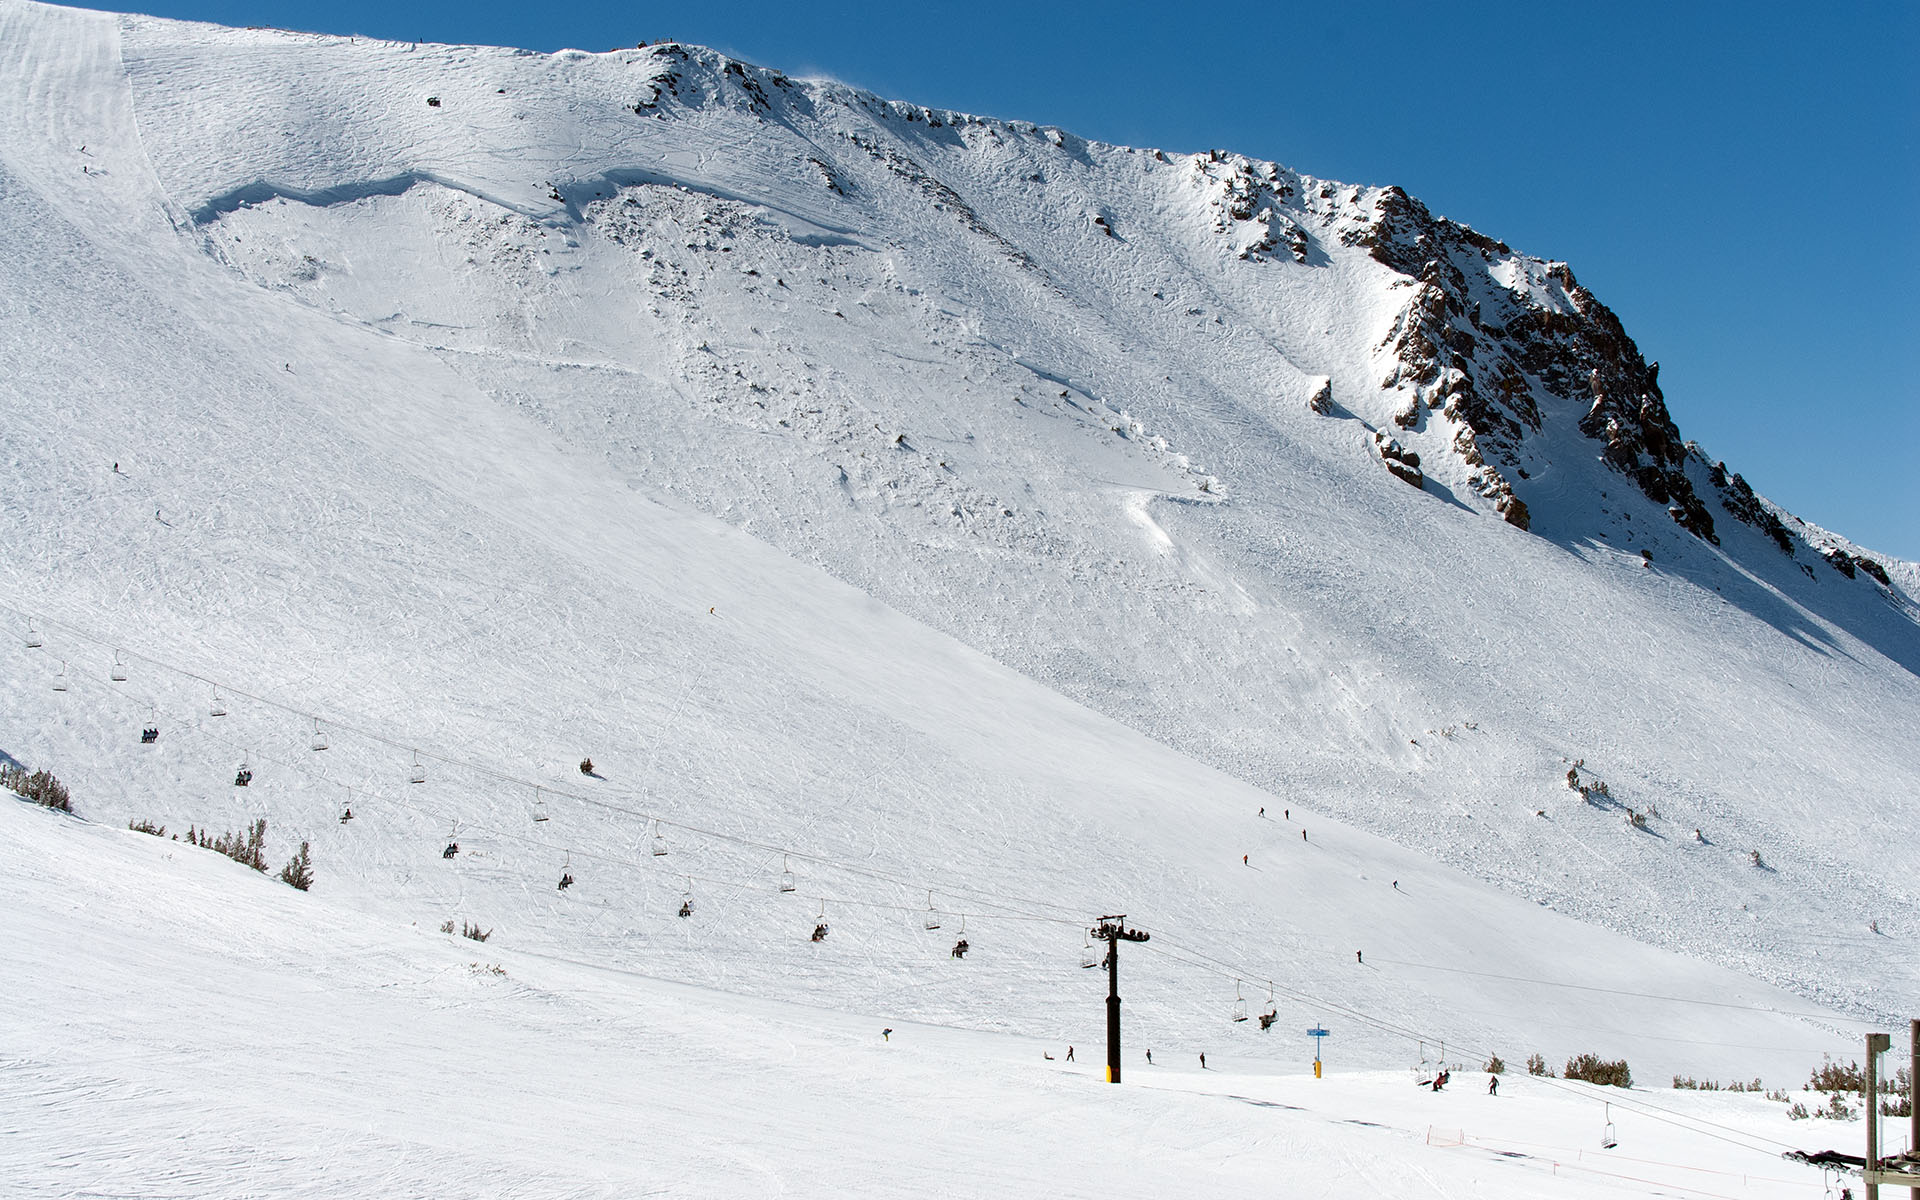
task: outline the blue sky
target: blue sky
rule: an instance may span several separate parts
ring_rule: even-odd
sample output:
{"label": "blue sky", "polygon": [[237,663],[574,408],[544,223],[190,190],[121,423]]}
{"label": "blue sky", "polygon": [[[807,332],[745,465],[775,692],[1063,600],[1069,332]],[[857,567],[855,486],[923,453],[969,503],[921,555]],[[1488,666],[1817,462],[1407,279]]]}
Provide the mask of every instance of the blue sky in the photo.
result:
{"label": "blue sky", "polygon": [[1920,561],[1920,300],[1920,2],[1868,0],[1832,5],[1768,3],[1414,3],[1186,7],[1176,4],[763,2],[545,5],[478,0],[391,5],[352,0],[166,0],[141,6],[155,15],[420,40],[599,50],[674,37],[797,74],[825,74],[897,99],[1060,126],[1102,141],[1185,150],[1223,147],[1345,182],[1400,185],[1435,209],[1532,254],[1567,261],[1662,368],[1661,382],[1679,428],[1777,502],[1870,548]]}

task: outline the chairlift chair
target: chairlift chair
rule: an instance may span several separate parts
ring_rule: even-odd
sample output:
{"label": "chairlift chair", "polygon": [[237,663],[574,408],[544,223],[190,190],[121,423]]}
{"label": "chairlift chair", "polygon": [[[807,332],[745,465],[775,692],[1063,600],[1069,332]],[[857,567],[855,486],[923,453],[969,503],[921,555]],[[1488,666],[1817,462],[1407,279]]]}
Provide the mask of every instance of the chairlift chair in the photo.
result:
{"label": "chairlift chair", "polygon": [[329,741],[322,725],[318,718],[314,719],[314,731],[310,744],[312,750],[316,752],[328,750],[329,746]]}
{"label": "chairlift chair", "polygon": [[234,781],[235,787],[248,787],[254,775],[244,755],[236,770]]}
{"label": "chairlift chair", "polygon": [[410,784],[420,784],[426,782],[426,768],[419,758],[417,750],[414,754],[414,759],[409,778]]}
{"label": "chairlift chair", "polygon": [[117,682],[122,682],[128,679],[125,667],[121,660],[120,653],[115,651],[113,664],[110,669],[110,680]]}
{"label": "chairlift chair", "polygon": [[223,717],[227,715],[227,710],[215,686],[208,713],[212,717]]}
{"label": "chairlift chair", "polygon": [[1245,1022],[1248,1018],[1247,1005],[1240,992],[1240,981],[1236,980],[1236,996],[1232,1009],[1231,1018],[1234,1023]]}
{"label": "chairlift chair", "polygon": [[652,846],[652,855],[657,856],[665,856],[668,852],[667,844],[657,822],[655,822],[655,834]]}
{"label": "chairlift chair", "polygon": [[1600,1143],[1602,1149],[1614,1149],[1617,1145],[1614,1123],[1610,1120],[1610,1104],[1606,1104],[1603,1109],[1606,1119]]}
{"label": "chairlift chair", "polygon": [[59,673],[52,681],[52,690],[62,692],[69,690],[69,685],[67,677],[67,664],[63,659]]}
{"label": "chairlift chair", "polygon": [[693,911],[693,896],[691,886],[691,877],[688,876],[681,906],[678,911],[678,915],[682,918],[689,918]]}
{"label": "chairlift chair", "polygon": [[351,805],[351,787],[347,788],[347,802],[339,819],[340,823],[344,824],[354,819],[354,814]]}
{"label": "chairlift chair", "polygon": [[783,893],[790,893],[796,891],[796,881],[790,867],[787,856],[783,855],[783,871],[780,879],[779,890]]}
{"label": "chairlift chair", "polygon": [[39,648],[44,644],[43,638],[35,629],[31,620],[29,618],[25,640],[25,646],[30,649]]}
{"label": "chairlift chair", "polygon": [[941,925],[938,915],[934,908],[932,890],[928,894],[928,909],[924,919],[924,928],[930,931],[939,929]]}
{"label": "chairlift chair", "polygon": [[156,742],[159,734],[159,731],[156,725],[150,724],[143,727],[140,739],[142,744],[152,744]]}
{"label": "chairlift chair", "polygon": [[1079,966],[1084,969],[1096,968],[1099,964],[1099,959],[1091,945],[1090,936],[1083,935],[1084,944]]}
{"label": "chairlift chair", "polygon": [[550,819],[544,803],[541,789],[536,786],[535,791],[535,799],[532,814],[532,820],[537,823],[546,821]]}
{"label": "chairlift chair", "polygon": [[570,872],[570,850],[566,854],[558,884],[558,890],[564,890],[573,885],[574,879]]}

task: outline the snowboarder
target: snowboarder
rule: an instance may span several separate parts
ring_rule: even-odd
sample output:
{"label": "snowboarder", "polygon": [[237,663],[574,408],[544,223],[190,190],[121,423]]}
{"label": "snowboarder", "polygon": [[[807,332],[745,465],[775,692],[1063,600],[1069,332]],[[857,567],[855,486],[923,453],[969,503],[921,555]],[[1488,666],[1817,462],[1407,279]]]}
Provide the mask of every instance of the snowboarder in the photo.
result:
{"label": "snowboarder", "polygon": [[1071,1062],[1075,1061],[1074,1051],[1074,1047],[1070,1045],[1067,1049],[1065,1057],[1065,1061]]}
{"label": "snowboarder", "polygon": [[1265,810],[1263,805],[1259,810],[1259,816],[1264,819]]}
{"label": "snowboarder", "polygon": [[1497,1095],[1498,1086],[1499,1080],[1497,1075],[1490,1075],[1488,1093],[1490,1096]]}
{"label": "snowboarder", "polygon": [[1290,809],[1283,809],[1283,818],[1289,820],[1290,820]]}
{"label": "snowboarder", "polygon": [[1363,964],[1363,952],[1359,950],[1356,950],[1356,960],[1357,964]]}
{"label": "snowboarder", "polygon": [[1303,842],[1306,842],[1308,839],[1307,831],[1303,828],[1301,832]]}
{"label": "snowboarder", "polygon": [[1206,1057],[1204,1052],[1200,1052],[1199,1058],[1201,1069],[1206,1069]]}
{"label": "snowboarder", "polygon": [[893,1030],[889,1027],[882,1030],[883,1042],[887,1042],[890,1041],[890,1035]]}

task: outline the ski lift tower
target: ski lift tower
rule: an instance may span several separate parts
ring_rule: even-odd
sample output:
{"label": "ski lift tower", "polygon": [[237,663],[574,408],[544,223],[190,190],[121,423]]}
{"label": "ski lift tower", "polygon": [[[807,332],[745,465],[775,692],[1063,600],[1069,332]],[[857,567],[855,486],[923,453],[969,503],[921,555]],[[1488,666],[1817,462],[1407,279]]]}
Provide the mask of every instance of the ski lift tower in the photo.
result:
{"label": "ski lift tower", "polygon": [[1146,931],[1125,928],[1125,914],[1101,916],[1097,925],[1090,929],[1089,936],[1108,942],[1106,961],[1109,977],[1109,995],[1106,1002],[1107,1014],[1108,1083],[1121,1083],[1121,1060],[1120,999],[1117,988],[1118,941],[1147,942],[1150,936]]}
{"label": "ski lift tower", "polygon": [[1321,1048],[1323,1040],[1326,1036],[1330,1036],[1331,1032],[1318,1025],[1306,1030],[1307,1034],[1315,1039],[1315,1054],[1313,1064],[1315,1079],[1322,1078],[1322,1069]]}
{"label": "ski lift tower", "polygon": [[[1879,1200],[1881,1185],[1908,1188],[1910,1196],[1920,1198],[1920,1105],[1913,1102],[1920,1094],[1920,1083],[1910,1083],[1909,1101],[1915,1141],[1906,1155],[1881,1158],[1878,1135],[1880,1097],[1878,1092],[1879,1056],[1890,1048],[1890,1035],[1883,1033],[1866,1034],[1865,1098],[1866,1152],[1862,1174],[1866,1200]],[[1910,1081],[1920,1074],[1920,1019],[1910,1024],[1912,1067]]]}

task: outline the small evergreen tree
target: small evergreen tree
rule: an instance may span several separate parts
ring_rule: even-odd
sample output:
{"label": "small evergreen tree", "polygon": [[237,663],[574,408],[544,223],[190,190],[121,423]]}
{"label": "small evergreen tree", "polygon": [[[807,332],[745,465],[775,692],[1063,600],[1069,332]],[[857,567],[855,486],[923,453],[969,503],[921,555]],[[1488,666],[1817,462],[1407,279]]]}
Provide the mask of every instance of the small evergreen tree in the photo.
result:
{"label": "small evergreen tree", "polygon": [[279,877],[282,881],[301,891],[309,890],[313,881],[310,857],[310,842],[303,841],[294,857],[281,871]]}

